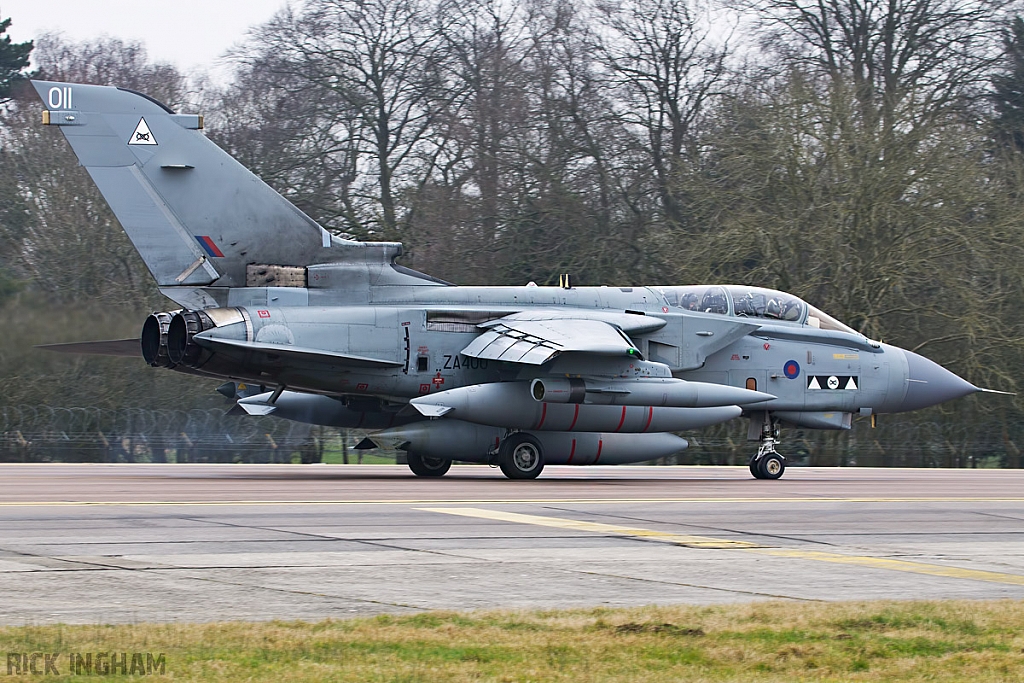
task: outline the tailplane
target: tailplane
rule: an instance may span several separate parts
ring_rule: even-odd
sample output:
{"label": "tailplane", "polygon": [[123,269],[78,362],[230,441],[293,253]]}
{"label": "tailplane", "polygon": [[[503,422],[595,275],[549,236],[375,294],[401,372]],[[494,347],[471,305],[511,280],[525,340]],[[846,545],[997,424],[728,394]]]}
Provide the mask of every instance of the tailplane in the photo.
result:
{"label": "tailplane", "polygon": [[[148,96],[116,87],[32,81],[46,107],[42,122],[60,128],[80,161],[94,181],[161,288],[245,287],[253,275],[253,264],[269,264],[287,268],[342,261],[353,251],[365,253],[367,244],[342,240],[333,236],[204,136],[202,116],[178,114]],[[392,259],[400,250],[400,245],[378,245],[385,250]]]}

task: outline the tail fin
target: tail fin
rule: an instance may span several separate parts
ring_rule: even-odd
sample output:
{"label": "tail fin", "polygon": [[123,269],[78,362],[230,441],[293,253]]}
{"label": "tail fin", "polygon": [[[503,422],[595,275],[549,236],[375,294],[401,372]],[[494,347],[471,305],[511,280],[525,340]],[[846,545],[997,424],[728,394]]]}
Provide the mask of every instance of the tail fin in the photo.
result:
{"label": "tail fin", "polygon": [[200,133],[202,116],[176,114],[164,105],[144,95],[115,87],[32,81],[45,106],[43,123],[59,126],[158,283],[162,287],[245,287],[248,264],[300,266],[343,260],[331,247],[365,246],[334,237]]}

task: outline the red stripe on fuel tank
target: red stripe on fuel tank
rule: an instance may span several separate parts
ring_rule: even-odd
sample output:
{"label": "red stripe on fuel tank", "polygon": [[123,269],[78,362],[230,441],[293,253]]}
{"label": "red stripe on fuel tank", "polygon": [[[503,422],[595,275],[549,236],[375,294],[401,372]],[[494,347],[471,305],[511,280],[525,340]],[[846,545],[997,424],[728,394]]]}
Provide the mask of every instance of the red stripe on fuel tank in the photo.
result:
{"label": "red stripe on fuel tank", "polygon": [[602,450],[603,446],[603,440],[599,440],[599,443],[597,453],[595,460],[593,464],[598,464],[598,461],[601,455]]}
{"label": "red stripe on fuel tank", "polygon": [[579,415],[580,405],[576,403],[575,408],[574,417],[567,431],[572,431],[577,421]]}
{"label": "red stripe on fuel tank", "polygon": [[645,433],[650,426],[653,418],[653,406],[649,406],[649,415],[646,423],[642,431]]}
{"label": "red stripe on fuel tank", "polygon": [[567,464],[571,464],[573,459],[577,443],[576,439],[572,439],[571,446],[571,450],[568,459]]}
{"label": "red stripe on fuel tank", "polygon": [[614,431],[619,432],[623,426],[626,416],[626,406],[623,406],[622,411],[620,422],[617,427]]}
{"label": "red stripe on fuel tank", "polygon": [[540,420],[534,429],[540,430],[546,419],[547,403],[542,403],[542,414]]}

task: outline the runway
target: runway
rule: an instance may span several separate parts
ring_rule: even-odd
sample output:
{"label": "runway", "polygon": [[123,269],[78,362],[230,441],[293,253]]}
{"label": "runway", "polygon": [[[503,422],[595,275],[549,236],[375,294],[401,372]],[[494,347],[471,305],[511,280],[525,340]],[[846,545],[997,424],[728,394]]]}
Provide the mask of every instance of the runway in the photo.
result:
{"label": "runway", "polygon": [[537,481],[512,482],[486,466],[457,466],[440,480],[415,479],[404,466],[114,465],[0,465],[0,624],[95,623],[344,618],[348,616],[444,609],[701,604],[774,599],[800,600],[978,598],[1024,598],[1024,470],[936,470],[791,468],[781,481],[756,481],[741,467],[549,467]]}

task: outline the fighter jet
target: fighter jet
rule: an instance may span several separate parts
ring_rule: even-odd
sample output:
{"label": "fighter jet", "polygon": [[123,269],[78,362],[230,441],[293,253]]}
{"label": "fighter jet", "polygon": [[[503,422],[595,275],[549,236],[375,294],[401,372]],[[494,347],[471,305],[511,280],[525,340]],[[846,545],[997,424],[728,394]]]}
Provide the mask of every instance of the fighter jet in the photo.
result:
{"label": "fighter jet", "polygon": [[236,400],[240,412],[371,432],[363,446],[391,445],[406,451],[411,472],[428,478],[445,475],[453,461],[497,464],[509,479],[535,479],[547,464],[595,465],[641,462],[686,449],[686,440],[674,434],[743,417],[750,419],[748,437],[760,443],[748,466],[758,479],[779,479],[787,462],[776,450],[782,425],[816,429],[849,430],[854,417],[917,410],[983,390],[918,354],[870,339],[795,296],[761,287],[732,286],[576,287],[563,275],[560,286],[460,287],[398,265],[401,244],[348,241],[329,233],[204,136],[202,116],[177,113],[148,96],[122,88],[33,81],[44,104],[43,123],[60,129],[144,260],[162,292],[182,309],[150,314],[137,340],[74,344],[70,350],[141,355],[152,367],[229,380],[221,390]]}

